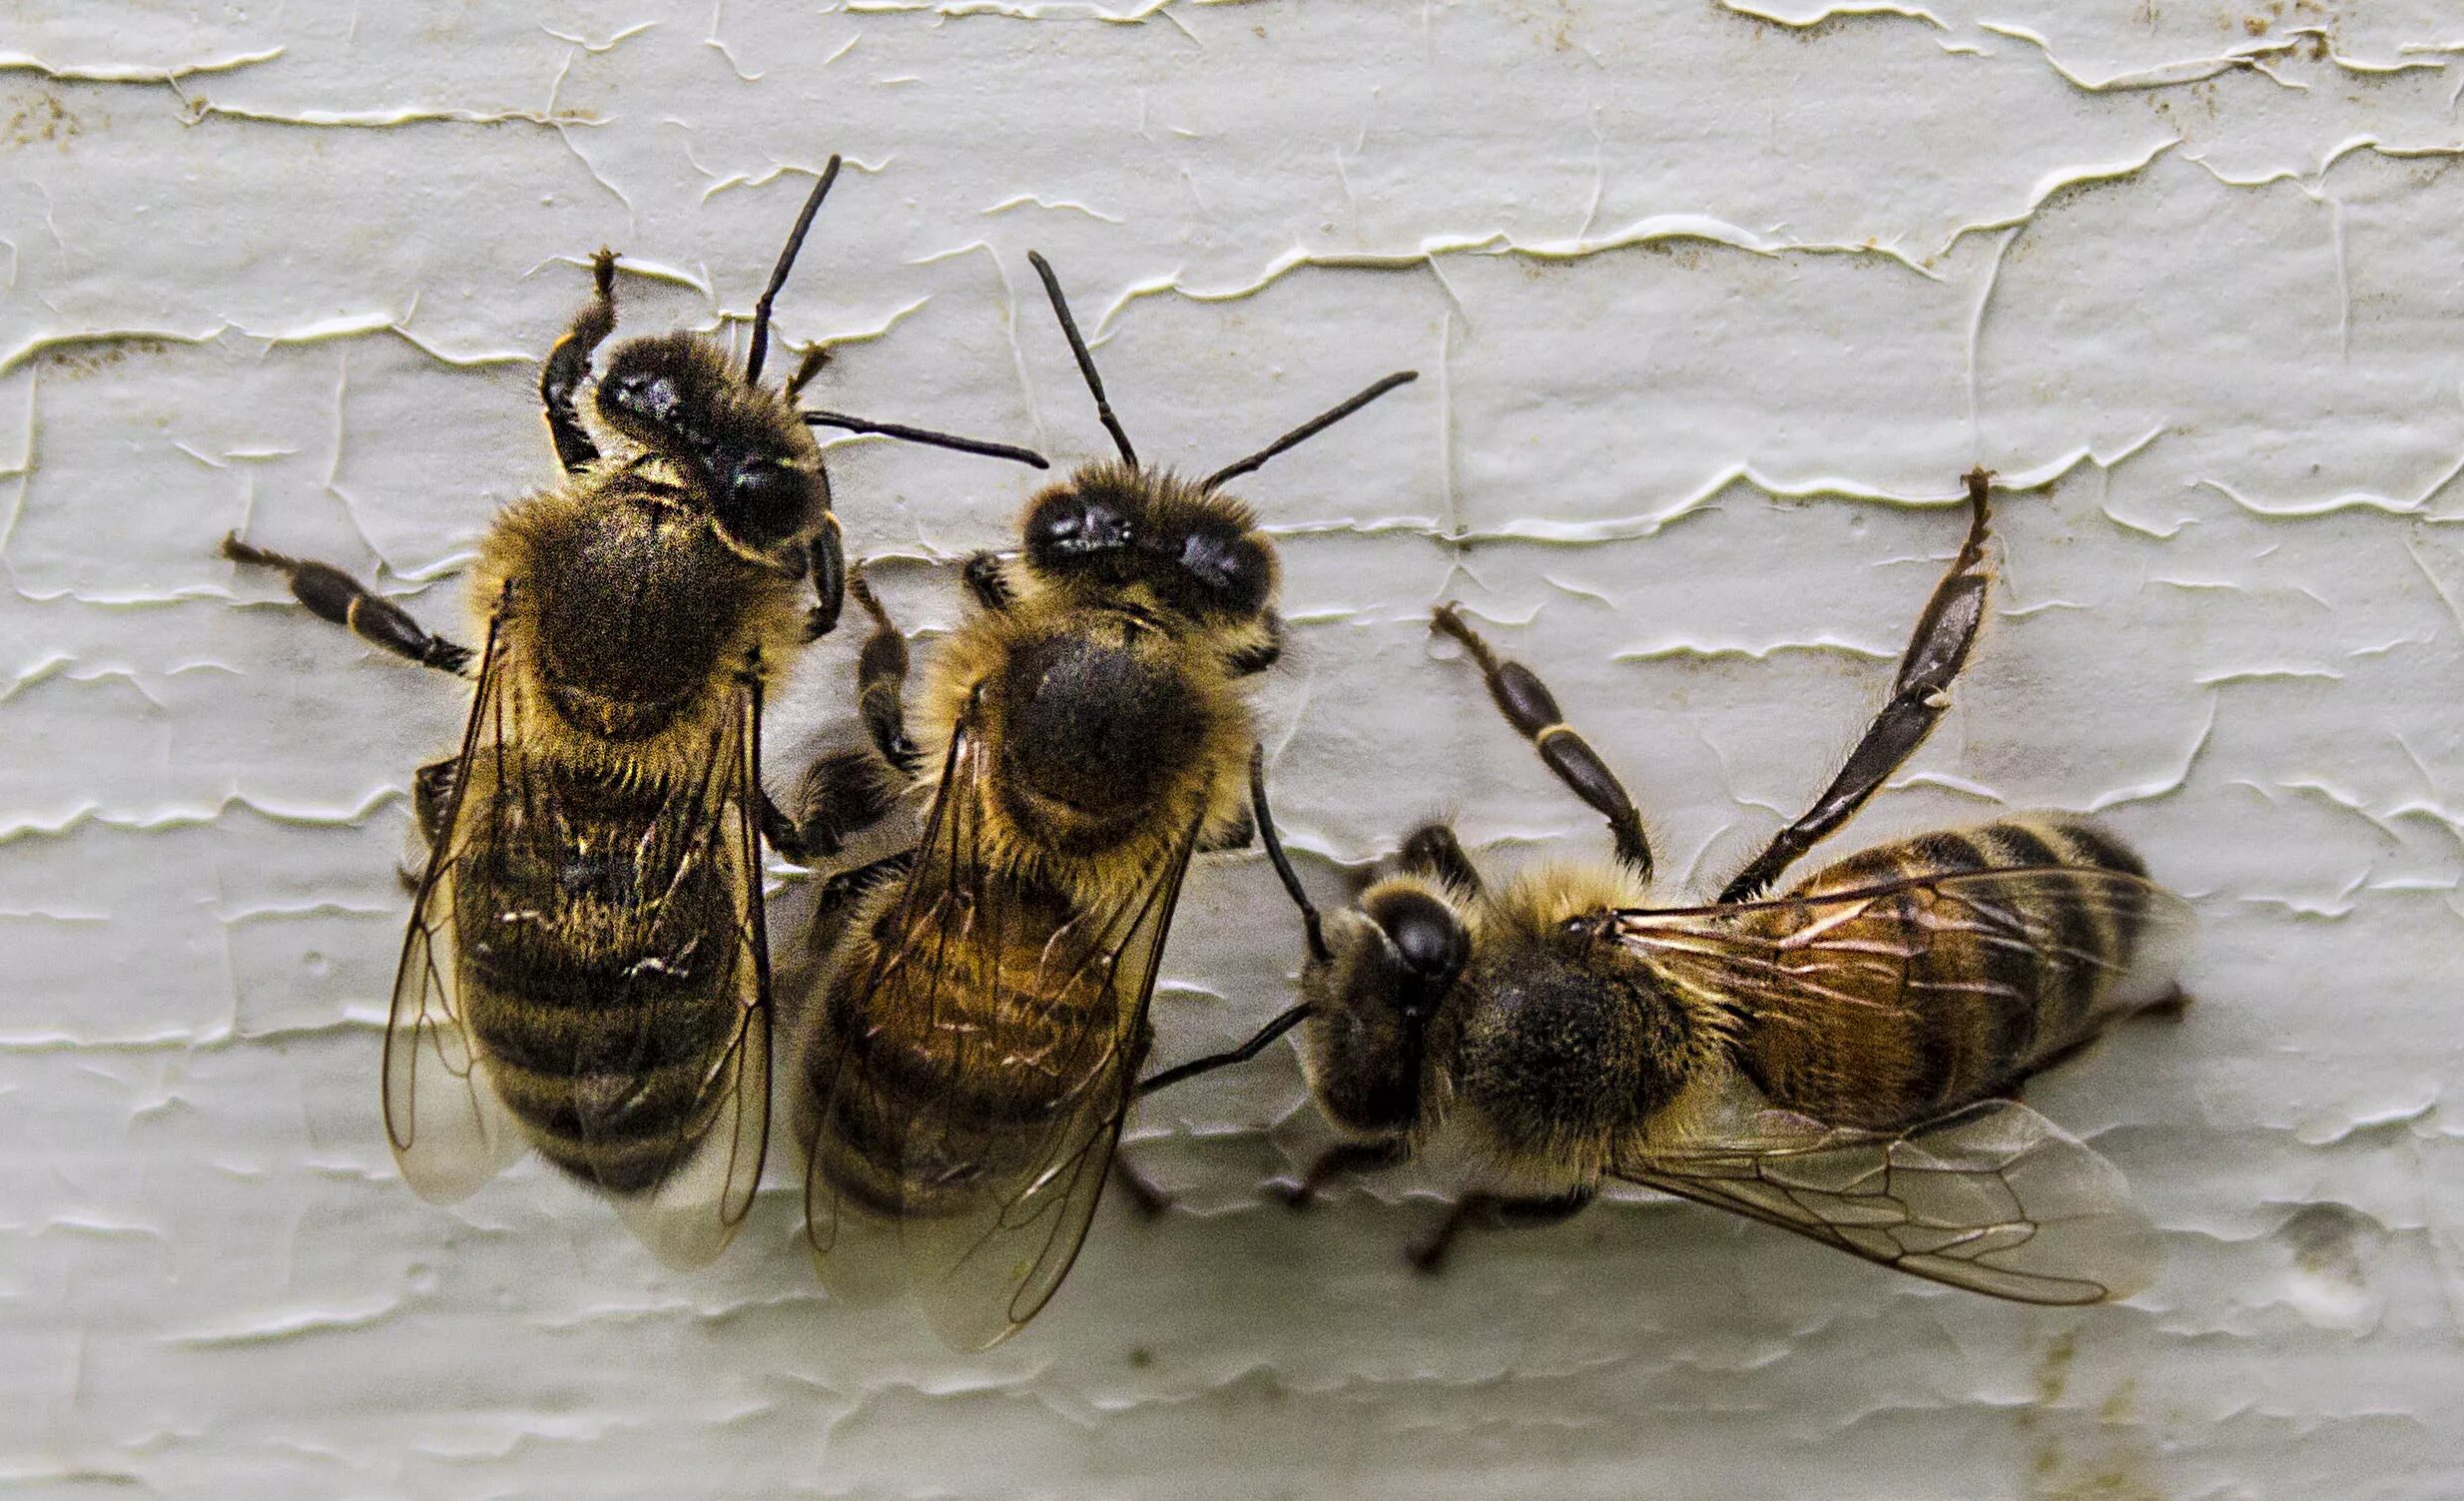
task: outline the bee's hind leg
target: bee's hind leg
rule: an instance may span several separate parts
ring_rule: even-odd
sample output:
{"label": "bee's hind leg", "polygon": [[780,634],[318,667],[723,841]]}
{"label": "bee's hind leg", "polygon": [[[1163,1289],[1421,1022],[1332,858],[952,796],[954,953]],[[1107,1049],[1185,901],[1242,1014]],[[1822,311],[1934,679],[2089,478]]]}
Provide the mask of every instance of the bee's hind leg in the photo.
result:
{"label": "bee's hind leg", "polygon": [[1583,738],[1567,725],[1552,695],[1537,675],[1523,664],[1501,658],[1450,603],[1434,612],[1433,628],[1455,638],[1469,651],[1481,669],[1496,706],[1517,730],[1529,739],[1541,759],[1565,786],[1609,823],[1617,858],[1640,879],[1648,880],[1653,861],[1637,811],[1620,782]]}
{"label": "bee's hind leg", "polygon": [[420,665],[460,676],[473,656],[468,648],[424,630],[407,612],[330,564],[297,558],[246,543],[235,532],[224,538],[222,555],[241,564],[277,569],[286,573],[293,596],[321,618],[342,626],[366,641]]}
{"label": "bee's hind leg", "polygon": [[1439,1273],[1460,1233],[1474,1223],[1493,1228],[1537,1227],[1559,1222],[1589,1205],[1597,1190],[1584,1185],[1561,1194],[1539,1197],[1513,1197],[1478,1191],[1465,1194],[1431,1237],[1410,1249],[1408,1257],[1415,1270],[1427,1274]]}
{"label": "bee's hind leg", "polygon": [[458,756],[448,756],[421,766],[413,775],[412,801],[415,823],[431,848],[443,839],[445,819],[451,809],[459,771]]}
{"label": "bee's hind leg", "polygon": [[1924,741],[1948,705],[1948,689],[1966,663],[1984,613],[1989,580],[1982,558],[1989,529],[1988,495],[1992,474],[1980,467],[1964,477],[1971,511],[1970,528],[1960,549],[1925,607],[1898,669],[1892,697],[1869,726],[1840,771],[1805,814],[1781,831],[1753,862],[1726,886],[1719,900],[1724,904],[1750,900],[1765,891],[1792,862],[1849,819]]}

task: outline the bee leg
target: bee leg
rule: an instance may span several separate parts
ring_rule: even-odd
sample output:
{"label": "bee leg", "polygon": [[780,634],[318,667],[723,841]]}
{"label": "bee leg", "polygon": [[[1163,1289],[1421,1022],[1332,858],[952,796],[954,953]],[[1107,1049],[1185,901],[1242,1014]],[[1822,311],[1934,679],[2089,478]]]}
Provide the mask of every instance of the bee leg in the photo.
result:
{"label": "bee leg", "polygon": [[840,852],[849,839],[882,820],[896,804],[902,778],[869,750],[854,749],[823,756],[806,773],[798,799],[799,817],[789,817],[765,793],[759,814],[763,835],[782,858],[809,867]]}
{"label": "bee leg", "polygon": [[1648,879],[1653,864],[1636,809],[1621,784],[1582,737],[1565,724],[1554,698],[1535,673],[1520,663],[1501,659],[1450,603],[1435,612],[1432,627],[1461,641],[1482,670],[1494,702],[1511,724],[1531,741],[1543,761],[1567,788],[1609,823],[1618,859],[1640,879]]}
{"label": "bee leg", "polygon": [[450,811],[459,771],[459,757],[446,757],[422,766],[414,773],[412,795],[414,819],[424,838],[431,847],[441,842],[444,835],[444,821]]}
{"label": "bee leg", "polygon": [[2178,1021],[2184,1016],[2192,1000],[2189,994],[2176,986],[2163,997],[2144,1007],[2134,1015],[2168,1021]]}
{"label": "bee leg", "polygon": [[916,852],[912,847],[857,868],[836,874],[823,884],[808,930],[808,949],[815,957],[826,957],[834,951],[856,911],[859,898],[877,886],[904,878],[914,863]]}
{"label": "bee leg", "polygon": [[1141,1097],[1160,1091],[1185,1080],[1251,1060],[1278,1038],[1312,1014],[1309,1003],[1302,1003],[1286,1010],[1233,1050],[1199,1058],[1163,1071],[1140,1082],[1135,1093]]}
{"label": "bee leg", "polygon": [[863,723],[881,757],[900,772],[912,776],[922,763],[921,752],[907,732],[904,716],[904,687],[911,663],[907,642],[860,572],[849,579],[849,590],[875,623],[860,651],[858,666],[858,702]]}
{"label": "bee leg", "polygon": [[1227,666],[1234,676],[1254,675],[1267,669],[1280,659],[1285,645],[1286,628],[1279,614],[1269,610],[1263,619],[1267,638],[1235,650],[1227,660]]}
{"label": "bee leg", "polygon": [[1451,828],[1447,824],[1434,822],[1418,828],[1404,840],[1397,863],[1400,870],[1433,878],[1469,897],[1478,897],[1483,889],[1482,880]]}
{"label": "bee leg", "polygon": [[319,617],[345,627],[360,638],[414,662],[459,676],[472,658],[468,648],[427,632],[405,611],[329,564],[300,559],[250,545],[233,533],[224,539],[222,554],[235,562],[279,569],[287,574],[293,595]]}
{"label": "bee leg", "polygon": [[1989,526],[1988,492],[1992,474],[1981,467],[1964,476],[1972,515],[1966,539],[1926,606],[1902,660],[1890,700],[1878,714],[1838,774],[1805,814],[1778,834],[1767,849],[1731,881],[1720,897],[1722,904],[1749,900],[1766,890],[1792,862],[1849,819],[1925,740],[1948,705],[1948,690],[1968,658],[1984,614],[1989,578],[1981,563]]}
{"label": "bee leg", "polygon": [[612,299],[616,254],[603,247],[592,259],[594,293],[553,348],[542,367],[539,389],[551,435],[560,463],[569,472],[578,472],[601,455],[575,410],[574,394],[589,372],[592,354],[615,328],[616,314]]}
{"label": "bee leg", "polygon": [[1540,1197],[1513,1197],[1475,1191],[1462,1197],[1434,1235],[1408,1251],[1413,1268],[1428,1275],[1440,1272],[1459,1234],[1475,1222],[1491,1228],[1536,1227],[1559,1222],[1582,1210],[1591,1200],[1596,1190],[1586,1186],[1562,1194]]}
{"label": "bee leg", "polygon": [[1294,1210],[1309,1208],[1324,1185],[1339,1173],[1373,1171],[1401,1164],[1412,1155],[1409,1141],[1399,1137],[1367,1142],[1340,1142],[1326,1149],[1296,1182],[1270,1183],[1269,1190]]}
{"label": "bee leg", "polygon": [[1014,592],[1005,574],[1003,561],[997,553],[986,550],[977,552],[969,557],[962,570],[962,578],[971,595],[982,608],[991,613],[1004,613],[1014,601]]}
{"label": "bee leg", "polygon": [[842,528],[835,514],[825,512],[823,519],[824,525],[810,549],[809,572],[817,602],[808,610],[804,633],[806,642],[822,639],[836,629],[842,612],[847,585]]}

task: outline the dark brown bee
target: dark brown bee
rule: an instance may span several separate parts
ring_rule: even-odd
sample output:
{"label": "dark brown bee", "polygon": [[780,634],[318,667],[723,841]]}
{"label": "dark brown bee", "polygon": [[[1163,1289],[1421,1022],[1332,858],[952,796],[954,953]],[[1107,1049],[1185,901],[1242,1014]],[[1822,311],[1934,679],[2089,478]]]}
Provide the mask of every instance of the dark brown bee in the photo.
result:
{"label": "dark brown bee", "polygon": [[[482,539],[472,595],[485,630],[473,705],[459,753],[416,774],[415,818],[430,847],[392,999],[383,1067],[384,1121],[403,1175],[424,1197],[447,1202],[475,1189],[527,1141],[567,1173],[600,1187],[663,1260],[686,1266],[715,1257],[738,1227],[758,1184],[767,1131],[771,1001],[758,832],[793,833],[761,789],[759,742],[762,700],[802,644],[832,629],[842,601],[841,543],[812,423],[880,430],[1043,463],[1032,454],[800,410],[795,402],[818,358],[780,387],[761,384],[771,306],[840,164],[834,157],[807,201],[758,306],[742,371],[717,339],[678,332],[618,344],[596,383],[595,412],[621,448],[607,457],[574,405],[596,349],[614,329],[614,253],[597,253],[593,295],[545,361],[539,388],[566,482],[507,508]],[[458,675],[472,656],[334,568],[261,549],[231,537],[223,549],[234,561],[283,570],[301,603],[396,655]]]}
{"label": "dark brown bee", "polygon": [[808,1225],[821,1273],[835,1294],[868,1298],[906,1285],[950,1343],[986,1347],[1022,1326],[1056,1290],[1081,1241],[1105,1179],[1148,1037],[1147,1008],[1176,897],[1192,851],[1235,847],[1251,838],[1242,771],[1254,738],[1242,684],[1280,654],[1276,553],[1249,508],[1218,488],[1414,375],[1394,375],[1248,458],[1195,481],[1142,467],[1112,411],[1050,268],[1031,256],[1120,458],[1087,464],[1027,502],[1017,557],[978,556],[965,574],[978,606],[932,656],[911,732],[902,708],[906,647],[859,580],[859,597],[878,621],[860,668],[860,696],[874,749],[822,762],[807,785],[810,838],[820,845],[881,818],[904,787],[937,779],[920,845],[839,882],[837,909],[820,930],[831,950],[801,1027],[798,1131],[808,1150]]}
{"label": "dark brown bee", "polygon": [[2129,1294],[2151,1273],[2153,1244],[2116,1168],[2007,1094],[2129,1014],[2179,1002],[2173,970],[2191,926],[2187,906],[2150,882],[2137,855],[2091,822],[2033,815],[1882,846],[1834,863],[1775,899],[1761,895],[1795,858],[1846,821],[1927,736],[1972,645],[1986,598],[1987,473],[1968,475],[1973,524],[1905,654],[1891,698],[1831,786],[1708,906],[1652,907],[1650,851],[1633,804],[1532,671],[1499,658],[1450,605],[1434,624],[1470,649],[1498,705],[1566,785],[1610,823],[1617,862],[1540,869],[1489,887],[1443,824],[1416,831],[1390,874],[1323,923],[1302,894],[1259,803],[1269,851],[1308,924],[1302,1000],[1229,1062],[1295,1024],[1314,1098],[1344,1137],[1289,1193],[1301,1203],[1333,1172],[1406,1160],[1448,1115],[1463,1123],[1498,1186],[1470,1197],[1415,1259],[1432,1268],[1466,1222],[1542,1222],[1577,1211],[1611,1175],[1737,1211],[1918,1275],[2020,1301],[2081,1304]]}

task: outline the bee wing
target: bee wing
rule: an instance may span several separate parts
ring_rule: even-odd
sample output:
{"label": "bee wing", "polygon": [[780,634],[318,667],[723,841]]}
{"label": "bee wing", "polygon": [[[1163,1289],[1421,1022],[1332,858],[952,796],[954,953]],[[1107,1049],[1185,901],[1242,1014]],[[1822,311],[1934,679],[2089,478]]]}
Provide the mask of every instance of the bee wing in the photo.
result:
{"label": "bee wing", "polygon": [[[2195,925],[2185,901],[2142,877],[2092,867],[2047,866],[1959,872],[1879,882],[1867,887],[1711,907],[1617,912],[1609,918],[1614,941],[1646,961],[1655,976],[1723,1009],[1742,997],[1768,997],[1777,1009],[1808,1013],[1839,1006],[1871,1011],[1878,995],[1922,996],[1930,989],[2022,1008],[2037,1002],[1996,977],[1997,966],[1953,983],[1927,978],[1913,962],[1940,941],[1976,942],[1986,951],[2024,952],[2037,994],[2054,994],[2080,975],[2102,971],[2110,978],[2095,1012],[2079,1020],[2074,1033],[2089,1037],[2109,1021],[2161,1000]],[[2082,920],[2106,935],[2127,929],[2137,936],[2126,960],[2083,943],[2070,922]],[[1855,921],[1884,901],[1901,907],[1888,938]],[[1778,911],[1799,919],[1791,931],[1775,936],[1752,931],[1754,916]]]}
{"label": "bee wing", "polygon": [[[699,1265],[723,1248],[749,1209],[758,1180],[767,1128],[770,1002],[757,826],[759,689],[748,683],[714,745],[704,776],[674,792],[649,826],[662,837],[645,841],[638,910],[655,913],[659,899],[696,875],[736,894],[736,909],[709,961],[720,966],[718,993],[737,998],[733,1027],[718,1061],[705,1070],[673,1139],[645,1154],[637,1142],[628,1148],[639,1175],[634,1185],[600,1184],[637,1234],[667,1263]],[[513,674],[501,666],[501,632],[493,622],[447,814],[417,895],[389,1016],[383,1073],[384,1112],[390,1140],[405,1177],[423,1197],[446,1202],[473,1191],[522,1149],[526,1135],[489,1082],[489,1056],[467,1026],[461,997],[458,877],[473,847],[508,843],[502,820],[516,808],[535,821],[554,819],[555,793],[535,775],[522,730],[527,711]],[[644,1007],[640,1036],[610,1035],[603,1022],[575,1045],[590,1050],[592,1079],[555,1102],[585,1140],[637,1106],[648,1068],[628,1066],[657,1054],[656,1010]]]}
{"label": "bee wing", "polygon": [[[1110,1004],[1095,1007],[1104,1025],[1057,1030],[1044,1053],[1003,1058],[1001,1067],[1025,1074],[1083,1081],[1048,1114],[1025,1128],[1033,1169],[983,1193],[962,1212],[909,1220],[904,1228],[915,1295],[941,1336],[959,1348],[988,1348],[1030,1320],[1056,1291],[1077,1254],[1106,1181],[1130,1101],[1161,952],[1197,833],[1193,823],[1160,867],[1105,909],[1082,912],[1046,953],[1046,993],[1066,994],[1091,980]],[[926,1142],[926,1160],[940,1160]]]}
{"label": "bee wing", "polygon": [[[727,1247],[749,1212],[760,1182],[769,1126],[772,1001],[758,816],[760,707],[759,681],[745,680],[733,716],[715,740],[705,774],[698,784],[676,789],[657,826],[690,829],[673,867],[645,872],[645,906],[689,879],[697,862],[711,862],[721,888],[734,894],[735,911],[713,960],[720,966],[717,991],[736,1002],[732,1035],[699,1082],[691,1105],[676,1116],[677,1127],[658,1150],[655,1187],[629,1193],[603,1183],[622,1218],[665,1264],[684,1269],[706,1264]],[[577,1091],[574,1104],[584,1135],[634,1107],[633,1095],[587,1096]],[[632,1041],[631,1058],[649,1059],[656,1051],[654,1012],[644,1008],[642,1035]]]}
{"label": "bee wing", "polygon": [[459,995],[455,876],[467,840],[461,791],[469,785],[475,758],[502,755],[507,721],[497,624],[492,620],[472,708],[457,762],[454,800],[418,888],[390,1003],[382,1068],[382,1104],[388,1138],[403,1177],[421,1197],[437,1202],[458,1201],[497,1173],[525,1144],[523,1135],[485,1077],[479,1053],[465,1027]]}
{"label": "bee wing", "polygon": [[2152,1281],[2159,1256],[2155,1233],[2133,1206],[2124,1176],[2108,1159],[2016,1101],[1986,1101],[1895,1134],[1831,1128],[1794,1114],[1766,1110],[1726,1137],[1637,1152],[1615,1164],[1618,1176],[1790,1230],[1868,1260],[1946,1284],[2021,1302],[2056,1305],[2088,1304],[2129,1296]]}
{"label": "bee wing", "polygon": [[[902,1240],[902,1206],[855,1197],[836,1181],[822,1164],[830,1132],[851,1114],[841,1106],[844,1094],[862,1089],[843,1049],[826,1082],[815,1082],[813,1138],[808,1141],[805,1185],[807,1234],[822,1284],[835,1300],[861,1306],[882,1302],[904,1290],[908,1281],[908,1252]],[[947,880],[973,852],[961,845],[952,826],[970,761],[981,754],[964,716],[954,728],[924,827],[894,908],[901,943],[879,947],[854,991],[860,1005],[900,970],[913,965],[936,973],[953,945],[967,943]],[[882,1142],[872,1155],[885,1160],[898,1158],[900,1142]],[[808,1005],[828,1006],[825,983]],[[885,1130],[918,1127],[912,1117]],[[930,1109],[932,1102],[917,1101],[919,1109]]]}
{"label": "bee wing", "polygon": [[1198,828],[1194,821],[1155,870],[1103,909],[1080,912],[1047,942],[1018,925],[1030,921],[1002,889],[1003,878],[980,846],[981,810],[991,795],[989,755],[962,720],[900,909],[906,942],[881,954],[868,988],[898,965],[924,966],[933,977],[926,1004],[928,1030],[959,1030],[941,979],[950,974],[1002,975],[1001,957],[1035,941],[1043,952],[1036,976],[1006,1001],[1030,1009],[1056,996],[1092,995],[1097,1025],[1055,1025],[1040,1048],[1015,1048],[969,1067],[983,1096],[998,1096],[1001,1072],[1032,1082],[1021,1093],[1035,1099],[1052,1078],[1072,1082],[1062,1096],[1017,1126],[1002,1154],[1027,1166],[967,1187],[969,1126],[952,1127],[942,1100],[920,1100],[902,1123],[898,1147],[912,1179],[932,1185],[934,1212],[888,1215],[859,1209],[814,1170],[808,1177],[808,1222],[827,1285],[862,1299],[884,1291],[883,1258],[895,1254],[905,1286],[945,1341],[962,1348],[988,1348],[1030,1320],[1056,1290],[1076,1255],[1102,1190],[1129,1102],[1161,950]]}

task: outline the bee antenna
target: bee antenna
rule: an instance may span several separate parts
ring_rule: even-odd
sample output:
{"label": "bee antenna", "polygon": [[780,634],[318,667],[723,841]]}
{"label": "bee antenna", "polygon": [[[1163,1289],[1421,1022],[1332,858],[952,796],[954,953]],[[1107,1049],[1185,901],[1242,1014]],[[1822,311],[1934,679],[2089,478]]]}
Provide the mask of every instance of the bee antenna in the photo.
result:
{"label": "bee antenna", "polygon": [[1263,745],[1253,745],[1250,767],[1250,790],[1256,824],[1269,860],[1290,897],[1301,911],[1311,958],[1320,963],[1331,962],[1332,954],[1324,939],[1321,915],[1308,899],[1277,834],[1266,796],[1263,769]]}
{"label": "bee antenna", "polygon": [[1212,473],[1201,482],[1200,490],[1211,490],[1231,479],[1256,470],[1269,460],[1357,411],[1392,390],[1419,378],[1417,371],[1403,371],[1389,375],[1353,396],[1277,438],[1263,448]]}
{"label": "bee antenna", "polygon": [[1133,469],[1138,467],[1138,460],[1127,434],[1110,405],[1090,353],[1075,323],[1056,276],[1046,260],[1039,253],[1029,250],[1027,260],[1041,281],[1082,375],[1095,399],[1099,417],[1126,463]]}
{"label": "bee antenna", "polygon": [[829,159],[818,182],[806,201],[768,282],[756,305],[744,377],[748,384],[758,381],[765,364],[773,305],[789,274],[819,209],[839,174],[842,158],[835,152]]}
{"label": "bee antenna", "polygon": [[801,414],[805,424],[884,436],[985,456],[1017,461],[1037,469],[1049,469],[1049,461],[1042,455],[1027,448],[986,440],[980,440],[903,424],[875,421],[833,411],[806,409]]}

